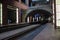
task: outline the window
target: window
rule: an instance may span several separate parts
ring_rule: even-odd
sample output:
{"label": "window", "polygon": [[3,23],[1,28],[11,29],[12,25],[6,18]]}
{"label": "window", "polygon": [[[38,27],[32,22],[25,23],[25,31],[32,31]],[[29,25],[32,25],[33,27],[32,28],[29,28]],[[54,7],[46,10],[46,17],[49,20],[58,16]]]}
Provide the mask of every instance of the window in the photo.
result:
{"label": "window", "polygon": [[8,17],[8,24],[15,23],[16,23],[16,8],[12,7],[14,6],[7,5],[7,9]]}

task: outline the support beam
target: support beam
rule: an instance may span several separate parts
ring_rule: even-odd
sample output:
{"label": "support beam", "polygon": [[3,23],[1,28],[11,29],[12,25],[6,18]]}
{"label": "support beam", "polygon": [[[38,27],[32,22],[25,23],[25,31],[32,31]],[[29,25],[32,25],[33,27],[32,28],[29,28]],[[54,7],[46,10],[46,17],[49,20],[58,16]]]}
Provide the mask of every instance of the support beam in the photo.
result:
{"label": "support beam", "polygon": [[7,17],[7,0],[3,0],[2,3],[2,10],[3,14],[1,15],[3,16],[2,18],[3,20],[2,19],[2,24],[4,25],[8,24],[7,20],[8,22]]}

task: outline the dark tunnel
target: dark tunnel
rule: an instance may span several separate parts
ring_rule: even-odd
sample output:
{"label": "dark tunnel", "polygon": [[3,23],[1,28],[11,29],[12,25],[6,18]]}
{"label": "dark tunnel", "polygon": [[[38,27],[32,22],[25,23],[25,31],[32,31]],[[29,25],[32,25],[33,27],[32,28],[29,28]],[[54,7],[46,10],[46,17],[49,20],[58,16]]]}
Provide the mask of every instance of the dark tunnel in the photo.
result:
{"label": "dark tunnel", "polygon": [[[45,21],[43,22],[48,21],[48,18],[52,16],[52,13],[49,12],[45,10],[36,9],[38,10],[34,10],[29,13],[28,14],[25,19],[26,23],[27,21],[28,16],[30,18],[29,23],[33,22],[33,16],[34,18],[34,22],[41,22]],[[42,19],[43,17],[43,21]],[[36,16],[35,17],[35,15],[36,15]],[[36,21],[37,20],[39,21]]]}

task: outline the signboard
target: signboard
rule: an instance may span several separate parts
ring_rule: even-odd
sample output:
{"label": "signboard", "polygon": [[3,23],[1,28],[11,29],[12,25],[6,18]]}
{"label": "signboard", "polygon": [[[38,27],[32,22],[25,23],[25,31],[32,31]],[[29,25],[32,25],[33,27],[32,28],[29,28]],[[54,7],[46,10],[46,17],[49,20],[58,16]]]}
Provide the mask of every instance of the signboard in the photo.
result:
{"label": "signboard", "polygon": [[56,25],[59,26],[60,26],[60,0],[56,0]]}

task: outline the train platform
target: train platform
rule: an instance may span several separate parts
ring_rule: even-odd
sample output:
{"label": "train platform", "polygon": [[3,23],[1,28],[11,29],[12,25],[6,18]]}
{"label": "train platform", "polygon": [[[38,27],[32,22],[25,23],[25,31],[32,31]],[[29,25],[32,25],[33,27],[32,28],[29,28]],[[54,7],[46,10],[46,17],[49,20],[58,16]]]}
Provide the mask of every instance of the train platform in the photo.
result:
{"label": "train platform", "polygon": [[60,40],[60,29],[56,29],[56,31],[51,23],[48,23],[44,25],[38,28],[37,28],[33,31],[21,37],[18,37],[14,40]]}
{"label": "train platform", "polygon": [[21,28],[10,31],[2,33],[0,33],[0,39],[7,40],[60,40],[60,29],[54,29],[54,27],[51,23],[47,23],[43,25],[37,24],[28,26]]}

